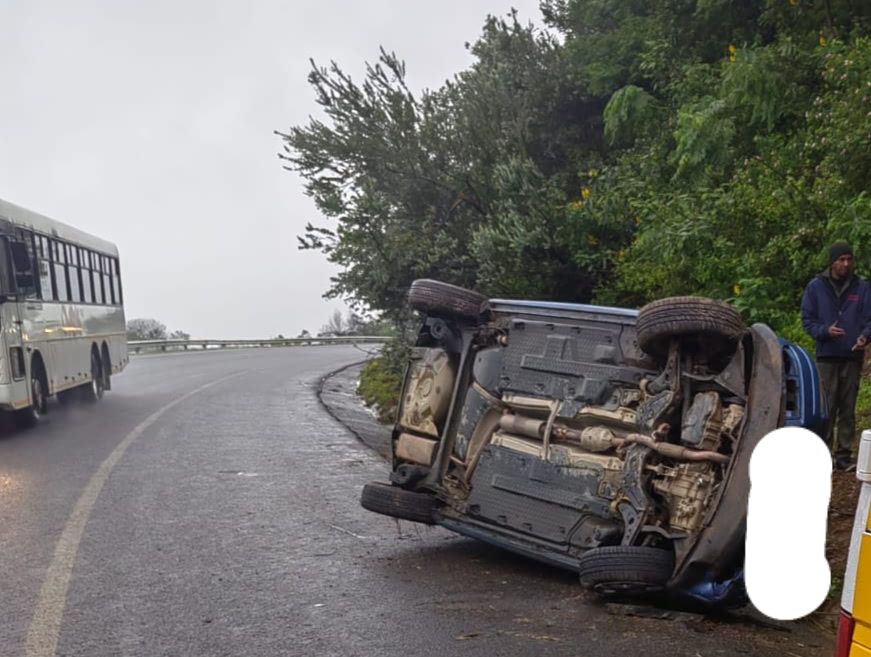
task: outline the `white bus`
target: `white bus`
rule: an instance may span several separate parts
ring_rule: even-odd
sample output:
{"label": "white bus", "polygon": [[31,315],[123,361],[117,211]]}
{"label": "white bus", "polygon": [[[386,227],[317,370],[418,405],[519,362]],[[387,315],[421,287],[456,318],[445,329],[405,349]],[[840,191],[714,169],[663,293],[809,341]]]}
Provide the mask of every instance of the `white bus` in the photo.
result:
{"label": "white bus", "polygon": [[77,395],[96,402],[111,385],[111,375],[120,372],[129,362],[118,253],[115,245],[60,222],[0,200],[0,410],[15,411],[16,419],[23,425],[34,424],[47,412],[47,397],[55,394],[62,403]]}

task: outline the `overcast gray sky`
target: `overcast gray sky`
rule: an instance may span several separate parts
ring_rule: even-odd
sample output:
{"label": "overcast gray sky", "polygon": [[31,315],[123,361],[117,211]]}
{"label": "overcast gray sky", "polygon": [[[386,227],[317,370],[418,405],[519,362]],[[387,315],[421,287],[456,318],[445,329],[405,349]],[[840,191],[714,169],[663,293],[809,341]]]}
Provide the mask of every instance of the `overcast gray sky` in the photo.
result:
{"label": "overcast gray sky", "polygon": [[541,23],[537,0],[443,0],[439,2],[323,0],[319,1],[95,0],[70,1],[0,0],[0,80],[0,198],[60,220],[116,243],[120,249],[127,318],[152,317],[198,337],[264,337],[318,330],[341,303],[321,299],[334,270],[320,254],[297,251],[296,239],[307,222],[321,219],[296,176],[282,169],[276,155],[282,145],[272,131],[304,123],[318,111],[307,77],[310,57],[325,65],[332,59],[360,81],[366,61],[376,61],[380,45],[404,58],[411,89],[436,88],[473,61],[463,45],[477,38],[487,14],[504,15],[514,6],[523,22]]}

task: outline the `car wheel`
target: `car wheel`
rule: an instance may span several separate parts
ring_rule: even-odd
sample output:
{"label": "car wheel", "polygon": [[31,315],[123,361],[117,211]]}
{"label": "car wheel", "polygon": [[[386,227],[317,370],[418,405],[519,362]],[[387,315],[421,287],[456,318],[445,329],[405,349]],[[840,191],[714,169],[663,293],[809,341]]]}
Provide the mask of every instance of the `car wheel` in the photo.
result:
{"label": "car wheel", "polygon": [[698,337],[710,352],[720,352],[734,346],[747,329],[739,312],[728,304],[701,297],[671,297],[652,302],[640,309],[636,323],[637,336],[639,347],[648,354],[661,357],[667,355],[671,338],[686,336]]}
{"label": "car wheel", "polygon": [[364,486],[361,495],[361,506],[368,510],[385,515],[426,524],[433,524],[433,513],[437,505],[437,501],[433,495],[411,491],[379,482],[372,482]]}
{"label": "car wheel", "polygon": [[658,548],[635,546],[610,546],[591,549],[583,554],[578,560],[580,581],[583,586],[603,595],[654,593],[662,591],[673,573],[674,567],[674,557],[671,551]]}
{"label": "car wheel", "polygon": [[408,293],[408,300],[411,307],[416,310],[429,314],[439,315],[441,314],[469,320],[478,320],[487,310],[488,301],[486,297],[476,292],[461,287],[430,279],[418,279],[413,282]]}

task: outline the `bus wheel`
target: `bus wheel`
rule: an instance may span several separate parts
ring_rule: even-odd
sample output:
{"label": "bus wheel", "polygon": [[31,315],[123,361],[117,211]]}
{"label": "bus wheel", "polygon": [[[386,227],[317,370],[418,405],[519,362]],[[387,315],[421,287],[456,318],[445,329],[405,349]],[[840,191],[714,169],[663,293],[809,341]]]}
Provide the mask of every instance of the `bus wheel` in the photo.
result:
{"label": "bus wheel", "polygon": [[111,390],[111,379],[112,365],[109,351],[106,344],[104,343],[101,350],[101,367],[103,375],[103,384],[104,392]]}
{"label": "bus wheel", "polygon": [[96,352],[92,352],[91,357],[91,372],[92,378],[91,382],[83,387],[83,391],[85,400],[91,402],[95,402],[102,398],[104,390],[104,381],[102,373],[102,369],[100,359]]}
{"label": "bus wheel", "polygon": [[31,394],[31,405],[27,408],[17,411],[15,416],[16,422],[20,427],[31,427],[37,424],[44,416],[47,410],[47,401],[42,381],[41,373],[38,367],[32,367],[30,380]]}

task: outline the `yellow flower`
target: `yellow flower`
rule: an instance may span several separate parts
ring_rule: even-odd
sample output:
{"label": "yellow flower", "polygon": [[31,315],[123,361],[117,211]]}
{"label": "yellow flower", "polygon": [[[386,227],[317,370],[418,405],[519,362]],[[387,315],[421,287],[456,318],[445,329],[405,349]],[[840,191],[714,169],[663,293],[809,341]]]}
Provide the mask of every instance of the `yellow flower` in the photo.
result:
{"label": "yellow flower", "polygon": [[799,4],[799,0],[789,0],[789,4],[792,6],[796,6]]}
{"label": "yellow flower", "polygon": [[595,236],[591,235],[587,235],[587,243],[591,246],[597,246],[599,242],[597,238]]}
{"label": "yellow flower", "polygon": [[729,60],[731,62],[735,62],[736,60],[737,49],[735,45],[731,44],[728,47],[729,56],[728,54]]}
{"label": "yellow flower", "polygon": [[620,262],[621,261],[625,259],[625,249],[621,248],[618,252],[617,254],[617,258]]}
{"label": "yellow flower", "polygon": [[581,189],[581,197],[584,201],[590,198],[591,192],[589,188],[585,186],[584,185]]}
{"label": "yellow flower", "polygon": [[824,35],[821,34],[819,37],[819,44],[822,48],[827,46],[827,40]]}
{"label": "yellow flower", "polygon": [[739,284],[735,284],[733,288],[734,296],[736,297],[740,296],[741,290],[741,288]]}

